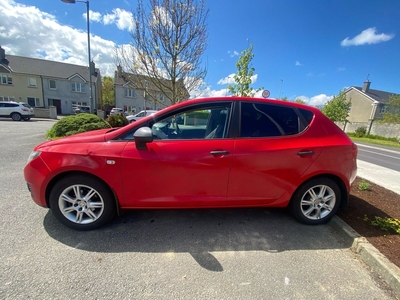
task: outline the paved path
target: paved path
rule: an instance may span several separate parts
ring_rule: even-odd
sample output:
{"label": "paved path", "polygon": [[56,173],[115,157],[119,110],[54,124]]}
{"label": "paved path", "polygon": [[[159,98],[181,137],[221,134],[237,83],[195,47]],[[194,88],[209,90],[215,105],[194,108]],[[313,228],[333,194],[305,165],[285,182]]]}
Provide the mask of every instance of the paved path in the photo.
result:
{"label": "paved path", "polygon": [[398,194],[400,194],[400,172],[386,168],[370,163],[361,160],[357,160],[358,168],[357,175],[360,177],[377,184]]}

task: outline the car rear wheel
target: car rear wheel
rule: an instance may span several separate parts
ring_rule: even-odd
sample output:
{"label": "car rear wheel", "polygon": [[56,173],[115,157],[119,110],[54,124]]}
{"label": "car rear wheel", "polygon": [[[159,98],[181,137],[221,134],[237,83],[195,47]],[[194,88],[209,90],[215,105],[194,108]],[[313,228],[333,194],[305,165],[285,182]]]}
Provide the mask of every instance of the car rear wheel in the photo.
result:
{"label": "car rear wheel", "polygon": [[21,121],[22,118],[20,114],[18,113],[12,113],[11,116],[12,120],[15,121]]}
{"label": "car rear wheel", "polygon": [[340,205],[341,197],[341,193],[337,184],[332,180],[328,178],[315,178],[303,184],[294,194],[290,204],[292,213],[301,223],[312,225],[323,224],[330,220],[337,211]]}
{"label": "car rear wheel", "polygon": [[84,175],[66,177],[57,182],[51,191],[49,200],[50,208],[56,218],[63,224],[68,227],[78,230],[90,230],[98,228],[108,222],[115,215],[115,205],[113,195],[107,186],[97,179]]}

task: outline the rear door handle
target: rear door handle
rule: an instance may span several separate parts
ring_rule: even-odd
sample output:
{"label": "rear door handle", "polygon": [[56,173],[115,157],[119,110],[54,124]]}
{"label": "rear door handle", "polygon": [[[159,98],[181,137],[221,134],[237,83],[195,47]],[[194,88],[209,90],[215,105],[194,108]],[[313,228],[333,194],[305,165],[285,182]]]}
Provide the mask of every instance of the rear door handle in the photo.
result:
{"label": "rear door handle", "polygon": [[229,151],[219,150],[214,150],[216,151],[211,151],[210,154],[214,156],[228,155],[229,153]]}
{"label": "rear door handle", "polygon": [[314,151],[301,151],[296,154],[299,156],[311,156],[315,154]]}

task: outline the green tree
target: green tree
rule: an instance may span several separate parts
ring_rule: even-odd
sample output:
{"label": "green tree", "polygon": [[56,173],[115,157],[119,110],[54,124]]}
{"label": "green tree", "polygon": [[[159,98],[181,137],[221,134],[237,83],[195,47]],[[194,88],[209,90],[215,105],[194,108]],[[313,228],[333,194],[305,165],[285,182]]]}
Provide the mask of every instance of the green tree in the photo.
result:
{"label": "green tree", "polygon": [[379,122],[383,123],[400,124],[400,95],[392,95],[389,97],[389,101],[387,104],[387,110],[383,115],[383,119]]}
{"label": "green tree", "polygon": [[351,100],[347,100],[345,90],[339,91],[339,95],[335,96],[329,101],[324,105],[321,111],[330,119],[334,122],[348,122],[348,117],[351,106]]}
{"label": "green tree", "polygon": [[263,89],[263,87],[259,88],[260,89],[255,90],[251,87],[252,79],[255,69],[251,66],[251,62],[254,57],[253,50],[253,46],[254,45],[250,44],[249,48],[242,51],[236,64],[237,69],[237,73],[233,76],[235,83],[226,87],[232,95],[237,96],[254,97],[255,93]]}
{"label": "green tree", "polygon": [[307,103],[303,100],[299,98],[298,98],[294,100],[295,103],[304,104],[305,104]]}
{"label": "green tree", "polygon": [[102,79],[102,100],[103,106],[111,105],[111,106],[115,105],[114,86],[113,82],[113,78],[108,76],[104,76]]}

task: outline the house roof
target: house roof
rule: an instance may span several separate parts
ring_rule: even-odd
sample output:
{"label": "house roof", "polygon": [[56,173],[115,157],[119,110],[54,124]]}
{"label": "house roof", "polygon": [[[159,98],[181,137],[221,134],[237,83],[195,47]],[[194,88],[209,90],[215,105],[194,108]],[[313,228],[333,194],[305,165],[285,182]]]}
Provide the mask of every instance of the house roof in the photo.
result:
{"label": "house roof", "polygon": [[360,87],[352,86],[350,89],[352,88],[357,90],[361,93],[366,95],[368,97],[375,101],[377,101],[381,103],[385,103],[389,101],[389,97],[392,95],[398,95],[395,93],[378,90],[372,89],[368,89],[368,91],[366,92],[362,91],[362,87]]}
{"label": "house roof", "polygon": [[[76,74],[79,74],[84,80],[89,81],[89,72],[88,67],[84,66],[76,65],[65,63],[41,59],[26,57],[17,56],[11,55],[6,55],[6,59],[2,61],[0,65],[8,69],[13,73],[25,74],[30,75],[37,75],[47,77],[67,79]],[[95,75],[91,76],[94,82],[99,74],[99,69],[95,68]]]}
{"label": "house roof", "polygon": [[[144,85],[145,81],[147,81],[148,86],[148,90],[159,91],[164,89],[161,88],[156,86],[152,81],[149,76],[143,75],[134,74],[125,72],[121,69],[120,72],[116,71],[115,72],[114,81],[114,85],[119,86],[129,86],[130,81],[131,82],[136,83],[136,88],[140,89],[145,86]],[[167,89],[171,87],[171,81],[166,79],[162,79],[161,84],[168,88]],[[179,86],[182,87],[182,90],[186,96],[184,97],[186,98],[190,97],[188,92],[187,92],[186,88],[183,84]],[[181,84],[180,80],[178,83]]]}
{"label": "house roof", "polygon": [[[118,76],[118,71],[115,71],[114,82],[115,85],[123,86],[127,85],[131,82],[139,82],[142,84],[137,84],[138,87],[144,85],[144,82],[147,80],[149,90],[159,90],[152,82],[149,78],[148,76],[142,75],[133,74],[131,73],[121,72],[121,76]],[[165,84],[167,84],[168,80],[165,80]]]}

